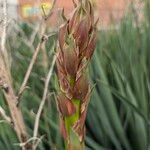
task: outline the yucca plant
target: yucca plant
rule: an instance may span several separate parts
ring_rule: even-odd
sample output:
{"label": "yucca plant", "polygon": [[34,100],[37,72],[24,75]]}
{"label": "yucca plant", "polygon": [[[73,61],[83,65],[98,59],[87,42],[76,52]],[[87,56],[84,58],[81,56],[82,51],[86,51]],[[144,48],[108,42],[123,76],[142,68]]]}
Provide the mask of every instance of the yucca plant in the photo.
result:
{"label": "yucca plant", "polygon": [[61,129],[64,139],[65,139],[66,149],[71,150],[80,149],[84,149],[85,122],[88,104],[91,93],[91,89],[89,81],[87,77],[87,66],[93,54],[95,48],[96,42],[96,34],[97,30],[96,27],[96,23],[94,23],[94,17],[93,8],[91,2],[88,0],[86,1],[84,0],[79,2],[75,9],[71,18],[67,20],[65,24],[60,28],[58,37],[59,39],[59,45],[57,57],[57,66],[59,85],[60,85],[58,97],[58,107],[60,112],[61,124]]}
{"label": "yucca plant", "polygon": [[[99,41],[97,41],[97,46],[89,70],[92,83],[97,85],[93,90],[88,110],[86,122],[86,130],[85,145],[87,150],[150,150],[150,145],[149,136],[150,136],[148,119],[149,121],[150,80],[149,81],[150,73],[149,69],[150,63],[149,54],[150,56],[150,12],[149,14],[150,4],[149,0],[144,0],[145,7],[142,21],[135,28],[135,12],[131,11],[124,17],[117,29],[111,30],[101,30],[99,33]],[[41,99],[43,87],[43,80],[39,80],[45,76],[45,71],[41,63],[42,56],[40,52],[37,63],[35,65],[28,84],[31,88],[23,93],[20,105],[27,127],[28,133],[32,136],[35,114],[38,108]],[[49,96],[49,95],[41,117],[39,131],[39,135],[44,135],[37,149],[41,150],[50,149],[64,150],[64,146],[59,131],[58,114],[55,105],[55,96]],[[15,91],[17,91],[24,77],[24,75],[29,63],[33,52],[32,49],[25,45],[23,37],[18,33],[16,38],[12,33],[8,37],[6,46],[9,51],[12,51],[12,68],[11,72],[13,76]],[[15,143],[19,143],[16,135],[11,126],[1,120],[0,121],[0,149],[18,150],[22,149]],[[46,44],[46,48],[49,55],[49,60],[52,60],[52,51],[56,38],[50,38]],[[0,94],[0,104],[5,110],[7,115],[9,113],[5,102],[1,92]],[[50,92],[55,91],[55,75],[53,74],[49,90]],[[30,36],[31,32],[31,28],[28,25],[24,28],[29,30],[24,30],[24,33]],[[37,41],[32,45],[36,46],[39,41],[37,36]]]}
{"label": "yucca plant", "polygon": [[[150,106],[149,108],[150,92],[149,88],[150,82],[149,80],[150,74],[149,68],[150,66],[149,56],[150,52],[150,33],[148,29],[150,26],[149,18],[149,14],[150,4],[148,0],[142,1],[146,8],[141,9],[142,20],[138,20],[139,10],[134,9],[134,3],[130,6],[125,16],[120,24],[117,29],[115,29],[100,31],[100,42],[98,42],[96,51],[95,51],[90,70],[90,76],[93,82],[97,83],[92,95],[91,100],[90,106],[88,112],[86,126],[87,124],[87,134],[86,143],[90,149],[103,150],[149,150],[150,146],[149,136],[150,136],[149,116]],[[146,12],[144,16],[143,10]]]}

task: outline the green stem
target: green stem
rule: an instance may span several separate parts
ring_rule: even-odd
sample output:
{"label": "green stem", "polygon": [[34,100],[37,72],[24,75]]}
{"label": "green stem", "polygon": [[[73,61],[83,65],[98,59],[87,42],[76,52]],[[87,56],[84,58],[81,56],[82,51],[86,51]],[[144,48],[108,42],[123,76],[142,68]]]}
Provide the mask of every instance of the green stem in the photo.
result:
{"label": "green stem", "polygon": [[77,135],[72,129],[73,125],[79,120],[80,116],[80,100],[76,99],[74,99],[72,100],[74,105],[76,108],[76,113],[71,116],[67,117],[65,117],[65,124],[67,132],[69,137],[68,138],[66,142],[65,140],[65,150],[69,150],[70,145],[72,147],[74,148],[72,149],[84,150],[84,143],[81,143],[78,136]]}

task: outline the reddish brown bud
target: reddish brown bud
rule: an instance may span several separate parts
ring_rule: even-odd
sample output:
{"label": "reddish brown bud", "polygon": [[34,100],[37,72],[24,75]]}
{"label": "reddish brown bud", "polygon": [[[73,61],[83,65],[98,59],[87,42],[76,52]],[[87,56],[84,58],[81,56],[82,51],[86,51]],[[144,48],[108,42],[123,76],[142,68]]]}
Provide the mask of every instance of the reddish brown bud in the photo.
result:
{"label": "reddish brown bud", "polygon": [[89,41],[88,45],[86,49],[86,54],[85,54],[87,59],[91,59],[92,56],[95,48],[96,46],[97,37],[96,34],[96,30],[92,32],[94,33],[91,34],[91,37]]}
{"label": "reddish brown bud", "polygon": [[67,30],[67,24],[65,24],[60,28],[58,37],[59,39],[59,45],[61,50],[63,50],[63,47],[65,42]]}
{"label": "reddish brown bud", "polygon": [[[87,78],[85,74],[87,65],[93,54],[96,44],[96,23],[94,23],[94,18],[93,9],[91,4],[89,0],[81,0],[76,7],[74,12],[70,19],[60,28],[58,36],[59,40],[59,45],[57,57],[57,62],[58,78],[60,86],[60,93],[61,93],[58,97],[58,107],[62,117],[61,124],[61,130],[64,138],[70,143],[69,134],[72,129],[78,134],[81,143],[83,139],[85,134],[85,126],[84,126],[89,100],[91,93],[90,85]],[[74,149],[74,145],[69,144],[67,148]]]}
{"label": "reddish brown bud", "polygon": [[75,10],[70,20],[69,21],[69,29],[70,33],[72,33],[76,27],[78,23],[80,18],[80,14],[79,13],[78,8],[76,9]]}
{"label": "reddish brown bud", "polygon": [[75,52],[75,50],[73,50],[68,47],[68,49],[67,47],[64,51],[64,62],[67,74],[71,76],[73,77],[71,78],[75,78],[77,70],[78,58]]}
{"label": "reddish brown bud", "polygon": [[76,41],[77,46],[79,47],[80,53],[81,54],[86,47],[88,42],[89,34],[88,36],[89,32],[88,23],[86,19],[83,19],[79,24],[74,34],[74,37]]}
{"label": "reddish brown bud", "polygon": [[73,96],[75,99],[79,99],[79,100],[83,101],[87,93],[89,88],[89,84],[85,76],[86,75],[82,75],[76,82],[74,87],[74,91]]}
{"label": "reddish brown bud", "polygon": [[63,117],[64,115],[64,117],[73,115],[76,111],[76,109],[71,100],[65,96],[63,95],[65,94],[60,94],[58,97],[58,107],[62,115]]}

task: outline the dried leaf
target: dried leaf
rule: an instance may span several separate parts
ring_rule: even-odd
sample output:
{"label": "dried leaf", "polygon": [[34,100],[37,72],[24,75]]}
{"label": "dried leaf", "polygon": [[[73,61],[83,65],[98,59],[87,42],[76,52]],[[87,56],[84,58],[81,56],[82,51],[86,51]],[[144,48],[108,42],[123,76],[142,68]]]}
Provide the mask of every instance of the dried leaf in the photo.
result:
{"label": "dried leaf", "polygon": [[91,38],[86,49],[86,54],[85,54],[87,59],[89,59],[87,60],[91,59],[92,56],[96,46],[97,36],[96,35],[96,31],[97,30],[93,31]]}
{"label": "dried leaf", "polygon": [[65,41],[67,30],[67,23],[65,24],[60,28],[58,37],[60,49],[63,51],[63,48]]}

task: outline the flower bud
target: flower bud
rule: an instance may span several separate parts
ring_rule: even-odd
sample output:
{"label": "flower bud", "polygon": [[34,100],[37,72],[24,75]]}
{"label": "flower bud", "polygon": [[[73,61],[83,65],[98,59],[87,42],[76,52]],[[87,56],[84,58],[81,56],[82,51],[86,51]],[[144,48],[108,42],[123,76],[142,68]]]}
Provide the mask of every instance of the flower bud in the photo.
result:
{"label": "flower bud", "polygon": [[96,38],[97,40],[96,33],[97,31],[96,26],[97,22],[94,24],[94,15],[92,6],[89,0],[81,0],[75,9],[70,19],[67,20],[64,25],[60,27],[58,38],[59,44],[57,56],[57,71],[60,89],[60,91],[57,99],[58,101],[58,106],[61,116],[61,128],[64,139],[70,141],[70,131],[73,130],[78,136],[81,143],[84,138],[85,130],[85,126],[84,126],[89,100],[91,94],[91,90],[89,82],[86,73],[87,65],[93,54],[96,44]]}

